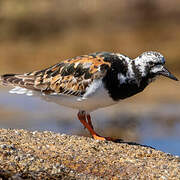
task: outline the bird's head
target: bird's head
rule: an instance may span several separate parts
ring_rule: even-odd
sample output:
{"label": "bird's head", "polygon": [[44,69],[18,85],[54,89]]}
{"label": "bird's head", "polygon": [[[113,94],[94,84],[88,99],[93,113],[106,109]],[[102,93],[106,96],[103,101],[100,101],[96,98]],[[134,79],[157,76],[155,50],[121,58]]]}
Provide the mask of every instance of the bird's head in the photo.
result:
{"label": "bird's head", "polygon": [[148,51],[150,52],[145,52],[139,56],[139,57],[135,59],[135,63],[138,67],[139,70],[142,74],[142,76],[148,76],[151,80],[159,75],[165,76],[171,79],[178,81],[178,80],[175,76],[170,73],[164,65],[165,65],[165,59],[162,54],[161,54],[158,52]]}

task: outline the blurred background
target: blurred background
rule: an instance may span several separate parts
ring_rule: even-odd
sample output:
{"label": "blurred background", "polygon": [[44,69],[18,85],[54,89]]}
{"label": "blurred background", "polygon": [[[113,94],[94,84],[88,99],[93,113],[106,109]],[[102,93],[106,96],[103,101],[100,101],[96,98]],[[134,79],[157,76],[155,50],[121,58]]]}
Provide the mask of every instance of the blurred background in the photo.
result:
{"label": "blurred background", "polygon": [[[126,0],[122,1],[114,0],[93,0],[89,1],[79,0],[50,0],[37,1],[29,0],[0,0],[0,74],[7,73],[22,73],[47,67],[67,58],[99,51],[119,52],[134,58],[145,51],[152,50],[161,52],[165,56],[167,66],[173,74],[180,78],[180,0],[171,1],[167,0]],[[180,86],[179,82],[174,82],[168,79],[161,77],[151,85],[142,93],[121,102],[115,106],[99,110],[92,113],[93,120],[94,125],[98,132],[104,135],[121,138],[127,141],[131,141],[152,146],[165,152],[180,155]],[[30,97],[8,94],[8,88],[0,87],[0,128],[23,128],[33,130],[50,130],[55,132],[80,135],[88,135],[76,118],[76,111],[37,99]]]}

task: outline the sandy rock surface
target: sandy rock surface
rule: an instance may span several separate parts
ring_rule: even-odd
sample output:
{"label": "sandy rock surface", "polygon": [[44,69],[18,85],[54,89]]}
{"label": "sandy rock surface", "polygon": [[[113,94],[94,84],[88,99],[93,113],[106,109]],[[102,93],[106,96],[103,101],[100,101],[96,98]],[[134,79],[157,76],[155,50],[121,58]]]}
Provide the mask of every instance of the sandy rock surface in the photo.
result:
{"label": "sandy rock surface", "polygon": [[22,130],[0,129],[0,179],[76,179],[154,179],[180,179],[180,158],[175,156],[170,155],[154,149],[133,143],[118,142],[118,143],[97,141],[90,138],[67,135],[44,131],[45,132],[33,132]]}

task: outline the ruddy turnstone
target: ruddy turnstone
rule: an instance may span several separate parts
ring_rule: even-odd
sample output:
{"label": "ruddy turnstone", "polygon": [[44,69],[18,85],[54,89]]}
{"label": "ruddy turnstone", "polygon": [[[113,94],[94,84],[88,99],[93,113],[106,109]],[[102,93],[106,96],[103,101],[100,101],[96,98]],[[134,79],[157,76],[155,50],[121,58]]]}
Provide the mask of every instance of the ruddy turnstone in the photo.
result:
{"label": "ruddy turnstone", "polygon": [[65,60],[48,68],[38,71],[22,74],[6,74],[1,76],[2,83],[6,85],[11,85],[15,87],[9,93],[25,94],[29,96],[39,96],[48,101],[54,102],[59,104],[80,110],[77,115],[79,120],[95,139],[102,140],[112,140],[111,138],[103,137],[97,134],[94,129],[91,121],[90,112],[94,111],[94,110],[115,104],[124,99],[134,95],[142,91],[159,75],[165,76],[177,81],[178,79],[173,75],[164,67],[165,59],[159,52],[155,52],[149,51],[150,52],[145,52],[136,58],[132,59],[124,55],[118,53],[100,52],[94,53]]}

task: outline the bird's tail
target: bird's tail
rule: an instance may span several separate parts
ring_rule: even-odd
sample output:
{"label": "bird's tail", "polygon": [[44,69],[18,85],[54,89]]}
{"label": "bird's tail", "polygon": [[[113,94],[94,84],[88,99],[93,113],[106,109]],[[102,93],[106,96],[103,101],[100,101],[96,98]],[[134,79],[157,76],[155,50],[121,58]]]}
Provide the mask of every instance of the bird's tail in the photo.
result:
{"label": "bird's tail", "polygon": [[29,89],[34,89],[34,76],[28,76],[24,74],[23,75],[19,74],[3,74],[5,75],[1,75],[0,78],[0,83],[3,85],[8,86],[10,85],[16,87],[16,86]]}

